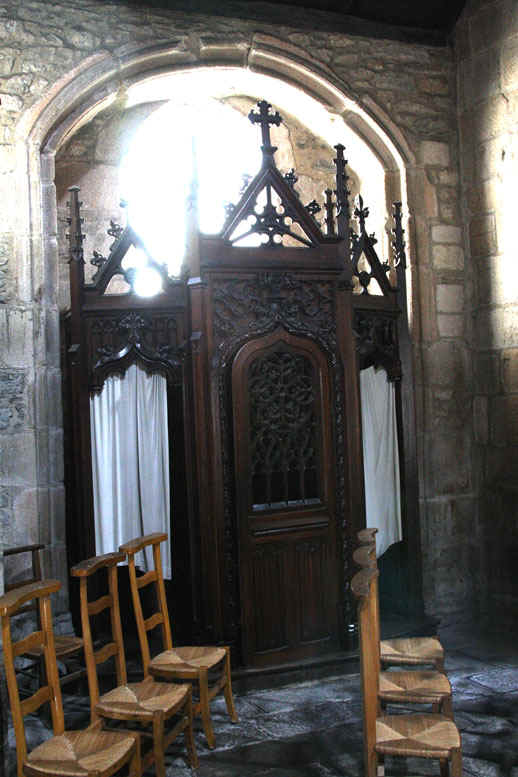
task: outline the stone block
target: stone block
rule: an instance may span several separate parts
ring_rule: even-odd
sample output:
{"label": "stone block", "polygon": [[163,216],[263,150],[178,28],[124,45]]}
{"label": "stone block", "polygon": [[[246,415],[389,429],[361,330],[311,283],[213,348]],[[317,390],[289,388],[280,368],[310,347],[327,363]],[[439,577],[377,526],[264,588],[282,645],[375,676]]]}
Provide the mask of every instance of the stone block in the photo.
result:
{"label": "stone block", "polygon": [[40,541],[40,524],[44,517],[41,512],[38,497],[38,490],[35,488],[17,488],[13,490],[13,513],[16,517],[17,531],[17,536],[25,539],[18,544],[25,544],[29,542],[36,542]]}
{"label": "stone block", "polygon": [[49,474],[49,478],[52,483],[62,483],[64,479],[63,437],[63,430],[59,429],[49,430],[49,457],[50,461]]}
{"label": "stone block", "polygon": [[500,354],[495,352],[480,352],[475,354],[474,363],[475,391],[480,394],[486,394],[488,395],[500,393],[501,389],[500,372]]}
{"label": "stone block", "polygon": [[429,474],[426,485],[427,496],[434,497],[448,495],[458,495],[471,489],[471,430],[467,428],[454,433],[436,432],[427,439],[424,450],[426,470]]}
{"label": "stone block", "polygon": [[473,402],[473,413],[474,435],[475,441],[482,445],[488,444],[489,434],[488,407],[488,398],[485,396],[475,396]]}
{"label": "stone block", "polygon": [[518,445],[518,395],[508,395],[504,396],[496,396],[491,399],[490,404],[489,416],[490,422],[490,435],[491,443],[497,446],[514,445]]}
{"label": "stone block", "polygon": [[438,329],[440,337],[460,338],[464,337],[465,332],[464,321],[464,317],[460,315],[444,314],[438,314],[437,319]]}
{"label": "stone block", "polygon": [[24,371],[18,370],[0,370],[0,433],[13,432],[20,431],[27,423],[26,375]]}
{"label": "stone block", "polygon": [[448,95],[450,91],[450,85],[447,76],[433,76],[423,75],[416,77],[416,84],[419,91],[427,95]]}
{"label": "stone block", "polygon": [[512,348],[518,346],[518,305],[508,305],[504,307],[499,307],[485,308],[477,311],[476,318],[476,336],[480,348],[486,350],[506,348]]}
{"label": "stone block", "polygon": [[496,46],[508,28],[508,19],[506,11],[506,2],[500,1],[483,4],[481,8],[473,15],[469,21],[470,35],[472,51],[475,52],[485,50],[490,46]]}
{"label": "stone block", "polygon": [[458,284],[438,284],[436,291],[437,311],[444,313],[461,313],[464,309],[464,289],[462,285]]}
{"label": "stone block", "polygon": [[432,246],[432,263],[435,268],[441,270],[462,270],[464,267],[464,251],[460,245],[450,244],[436,244]]}
{"label": "stone block", "polygon": [[503,164],[505,159],[507,139],[499,137],[493,138],[479,145],[477,149],[476,156],[477,177],[479,181],[484,181],[492,177],[502,174]]}
{"label": "stone block", "polygon": [[484,257],[496,254],[498,250],[496,224],[495,215],[491,213],[478,216],[471,220],[469,230],[470,246],[471,252],[473,257]]}
{"label": "stone block", "polygon": [[508,39],[504,42],[501,50],[502,86],[505,90],[513,91],[518,89],[518,34],[513,37]]}
{"label": "stone block", "polygon": [[421,336],[423,340],[432,340],[436,338],[437,332],[435,304],[433,277],[432,272],[427,268],[421,267],[418,277],[420,306],[421,320]]}
{"label": "stone block", "polygon": [[503,388],[506,393],[518,393],[518,348],[506,349],[501,352],[502,376]]}
{"label": "stone block", "polygon": [[450,165],[450,147],[448,143],[428,140],[420,142],[420,159],[423,164],[436,166],[447,167]]}
{"label": "stone block", "polygon": [[35,483],[37,475],[36,464],[36,454],[34,434],[28,430],[13,434],[0,436],[0,482],[4,484],[21,485],[30,485]]}
{"label": "stone block", "polygon": [[447,244],[453,244],[462,245],[462,231],[460,227],[447,225],[436,225],[432,227],[432,239],[434,243]]}
{"label": "stone block", "polygon": [[33,354],[33,313],[31,309],[25,309],[6,307],[0,310],[0,360],[10,367],[22,368],[32,364]]}
{"label": "stone block", "polygon": [[66,513],[65,490],[63,486],[57,486],[49,489],[50,503],[50,534],[52,543],[60,543],[65,544],[66,540]]}
{"label": "stone block", "polygon": [[460,344],[448,340],[437,342],[427,348],[423,349],[425,380],[428,385],[434,386],[451,387],[463,393],[471,378],[470,360],[467,350]]}
{"label": "stone block", "polygon": [[425,393],[426,399],[426,422],[428,431],[449,429],[458,431],[463,429],[472,419],[472,406],[470,394],[448,388],[441,388],[436,386],[432,389],[428,389]]}

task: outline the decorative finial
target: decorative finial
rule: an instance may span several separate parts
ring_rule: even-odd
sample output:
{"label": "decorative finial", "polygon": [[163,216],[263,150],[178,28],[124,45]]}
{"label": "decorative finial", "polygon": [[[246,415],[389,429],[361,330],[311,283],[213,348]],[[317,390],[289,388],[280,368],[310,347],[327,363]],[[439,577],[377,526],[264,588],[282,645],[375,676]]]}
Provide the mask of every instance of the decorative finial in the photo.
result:
{"label": "decorative finial", "polygon": [[284,179],[293,190],[295,183],[297,183],[298,179],[293,168],[289,171],[289,172],[284,175]]}
{"label": "decorative finial", "polygon": [[394,221],[394,227],[392,231],[394,238],[392,244],[394,251],[395,267],[401,267],[402,271],[406,269],[406,259],[404,235],[404,231],[402,227],[402,202],[393,202],[394,211],[393,215]]}
{"label": "decorative finial", "polygon": [[335,227],[334,210],[334,205],[332,197],[333,193],[331,189],[325,189],[325,202],[324,206],[326,214],[325,218],[326,230],[328,236],[334,236],[336,233]]}
{"label": "decorative finial", "polygon": [[70,196],[69,206],[70,215],[67,221],[70,226],[70,232],[67,236],[69,240],[70,250],[70,262],[75,262],[84,264],[83,246],[84,234],[82,234],[81,225],[84,220],[80,214],[80,209],[82,204],[79,200],[79,192],[80,190],[78,186],[73,186],[68,189]]}
{"label": "decorative finial", "polygon": [[270,113],[271,104],[264,100],[260,100],[257,105],[259,109],[259,114],[251,110],[248,116],[249,120],[254,124],[261,124],[262,141],[263,161],[268,157],[272,157],[277,148],[271,145],[270,134],[270,125],[280,126],[282,119],[278,111]]}
{"label": "decorative finial", "polygon": [[337,218],[338,235],[343,238],[348,238],[350,233],[350,213],[349,198],[350,192],[347,187],[347,183],[349,179],[346,170],[347,161],[344,157],[344,153],[345,147],[341,144],[336,144],[335,148],[337,155],[334,161],[336,168],[336,188],[335,192],[336,196]]}

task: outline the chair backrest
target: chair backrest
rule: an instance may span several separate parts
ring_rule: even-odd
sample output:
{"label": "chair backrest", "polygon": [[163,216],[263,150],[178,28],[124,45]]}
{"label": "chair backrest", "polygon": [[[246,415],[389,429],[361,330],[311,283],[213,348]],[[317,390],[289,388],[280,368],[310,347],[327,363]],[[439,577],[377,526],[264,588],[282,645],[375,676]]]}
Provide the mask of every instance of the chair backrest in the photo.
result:
{"label": "chair backrest", "polygon": [[[19,581],[6,584],[4,589],[6,593],[10,591],[43,579],[41,559],[41,552],[46,546],[40,543],[22,546],[3,548],[3,557],[15,557],[21,554],[31,554],[31,576]],[[19,610],[17,614],[30,611],[38,612],[38,605],[36,600],[33,600]]]}
{"label": "chair backrest", "polygon": [[[126,684],[127,678],[118,593],[117,564],[125,561],[125,556],[119,552],[113,552],[100,556],[91,558],[76,565],[71,569],[71,575],[80,578],[80,605],[85,657],[89,687],[92,724],[98,719],[95,709],[100,697],[97,666],[113,657],[115,661],[117,685]],[[111,629],[111,640],[96,650],[94,648],[90,618],[97,615],[109,609]],[[108,592],[91,601],[88,597],[88,579],[106,569],[108,580]]]}
{"label": "chair backrest", "polygon": [[[354,551],[353,555],[353,559],[357,565],[363,569],[366,568],[378,569],[376,553],[376,544],[375,539],[369,543],[363,544]],[[379,600],[379,594],[378,577],[376,577],[372,584],[373,589],[371,607],[372,607],[371,620],[371,625],[378,643],[381,638]],[[373,538],[378,529],[366,529],[365,532],[371,532]]]}
{"label": "chair backrest", "polygon": [[360,633],[360,660],[363,707],[364,740],[365,762],[365,774],[373,774],[373,764],[375,764],[376,720],[379,709],[378,693],[379,689],[379,641],[372,626],[374,616],[373,607],[375,592],[374,586],[379,574],[377,569],[370,567],[365,567],[353,576],[351,583],[351,589],[358,601],[358,617]]}
{"label": "chair backrest", "polygon": [[[126,555],[128,560],[130,584],[142,658],[144,676],[148,676],[149,672],[150,654],[148,632],[160,625],[161,629],[163,649],[168,650],[172,649],[172,638],[162,569],[160,544],[168,539],[168,535],[164,533],[153,533],[130,541],[120,546],[118,550]],[[157,610],[146,618],[144,617],[139,590],[149,585],[154,585],[156,594]],[[149,546],[152,546],[154,568],[141,576],[137,577],[136,570],[135,555]]]}
{"label": "chair backrest", "polygon": [[[55,652],[50,596],[59,590],[61,583],[57,580],[44,580],[16,588],[0,597],[0,615],[2,622],[3,649],[6,677],[16,740],[18,776],[23,777],[23,765],[27,755],[27,748],[24,724],[24,717],[38,710],[44,703],[49,702],[51,712],[54,735],[62,734],[64,730],[64,721],[61,692]],[[42,646],[46,672],[46,685],[41,687],[32,695],[21,701],[15,671],[15,658],[28,651]],[[38,604],[40,624],[36,631],[15,642],[12,638],[12,618],[34,601]]]}

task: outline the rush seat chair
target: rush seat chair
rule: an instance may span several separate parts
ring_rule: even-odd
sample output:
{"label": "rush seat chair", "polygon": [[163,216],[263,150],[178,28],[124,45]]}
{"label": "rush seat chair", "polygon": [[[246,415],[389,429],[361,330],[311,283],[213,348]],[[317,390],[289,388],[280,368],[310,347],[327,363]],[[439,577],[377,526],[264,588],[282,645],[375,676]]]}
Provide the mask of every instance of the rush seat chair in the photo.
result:
{"label": "rush seat chair", "polygon": [[[125,556],[121,553],[114,552],[89,559],[74,566],[70,573],[80,579],[80,606],[90,697],[92,722],[115,720],[138,726],[141,739],[151,739],[151,746],[146,752],[142,747],[142,766],[143,772],[154,763],[157,777],[165,777],[164,753],[179,734],[184,733],[190,766],[196,768],[198,764],[192,729],[192,689],[188,683],[176,684],[155,681],[149,676],[137,683],[127,683],[127,675],[118,595],[117,564],[125,561]],[[92,637],[91,618],[109,609],[111,628],[111,640],[95,651]],[[113,656],[115,660],[117,686],[100,695],[97,667]],[[98,581],[106,573],[108,580],[107,591],[97,599],[91,600],[88,595],[88,581],[95,575]]]}
{"label": "rush seat chair", "polygon": [[[130,582],[145,677],[151,676],[172,681],[187,681],[192,683],[199,696],[199,700],[194,703],[194,715],[200,715],[209,748],[214,748],[215,742],[209,703],[218,693],[223,692],[228,713],[233,724],[238,721],[232,694],[231,677],[230,650],[228,646],[192,646],[173,648],[171,629],[165,592],[161,561],[160,544],[168,538],[166,533],[154,533],[135,539],[120,546],[119,550],[126,554],[128,561]],[[148,585],[155,585],[157,611],[145,619],[143,613],[139,590]],[[153,559],[153,569],[137,578],[135,554],[150,546],[152,547]],[[160,626],[164,650],[152,659],[150,654],[148,631]]]}
{"label": "rush seat chair", "polygon": [[351,582],[351,589],[358,602],[358,616],[360,632],[361,683],[363,700],[364,768],[365,777],[377,777],[378,767],[386,756],[396,756],[435,759],[439,761],[441,777],[462,777],[462,762],[460,733],[451,718],[445,715],[430,713],[379,715],[379,677],[378,664],[379,644],[372,626],[374,593],[373,585],[378,576],[378,569],[367,567],[355,574]]}
{"label": "rush seat chair", "polygon": [[[130,777],[141,777],[140,742],[138,734],[102,731],[99,724],[80,731],[65,731],[62,701],[55,651],[50,598],[51,594],[59,590],[60,582],[56,580],[42,580],[13,590],[0,597],[0,615],[2,622],[3,647],[6,677],[16,740],[17,764],[17,777],[110,777],[124,767],[128,766]],[[46,683],[31,696],[22,701],[18,690],[15,668],[15,658],[31,650],[41,647],[45,663]],[[50,705],[54,735],[28,753],[24,723],[25,716],[35,712],[47,701]],[[21,608],[35,600],[38,604],[41,627],[21,640],[13,641],[11,620]]]}

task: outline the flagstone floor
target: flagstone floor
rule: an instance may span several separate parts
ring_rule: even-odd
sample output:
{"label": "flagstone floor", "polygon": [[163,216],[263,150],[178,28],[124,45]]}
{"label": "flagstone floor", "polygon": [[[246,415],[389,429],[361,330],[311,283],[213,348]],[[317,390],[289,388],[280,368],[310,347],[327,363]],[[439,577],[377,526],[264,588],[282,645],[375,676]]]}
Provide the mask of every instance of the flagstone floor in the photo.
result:
{"label": "flagstone floor", "polygon": [[[361,705],[358,674],[346,674],[270,690],[259,690],[235,697],[240,722],[233,726],[227,717],[223,698],[212,702],[213,719],[217,743],[215,751],[208,751],[198,720],[196,724],[196,739],[200,763],[197,777],[360,777],[363,773],[362,754]],[[464,774],[476,777],[518,777],[518,641],[511,636],[477,633],[472,629],[450,628],[440,634],[447,653],[446,669],[453,685],[455,718],[462,732]],[[386,775],[420,775],[439,774],[438,762],[410,761],[386,759]],[[65,697],[67,728],[81,727],[88,722],[88,702],[87,698]],[[180,738],[167,755],[167,777],[188,777],[191,773],[183,758]],[[41,720],[35,719],[29,729],[29,747],[48,735]],[[14,748],[14,739],[10,731],[10,744]]]}

